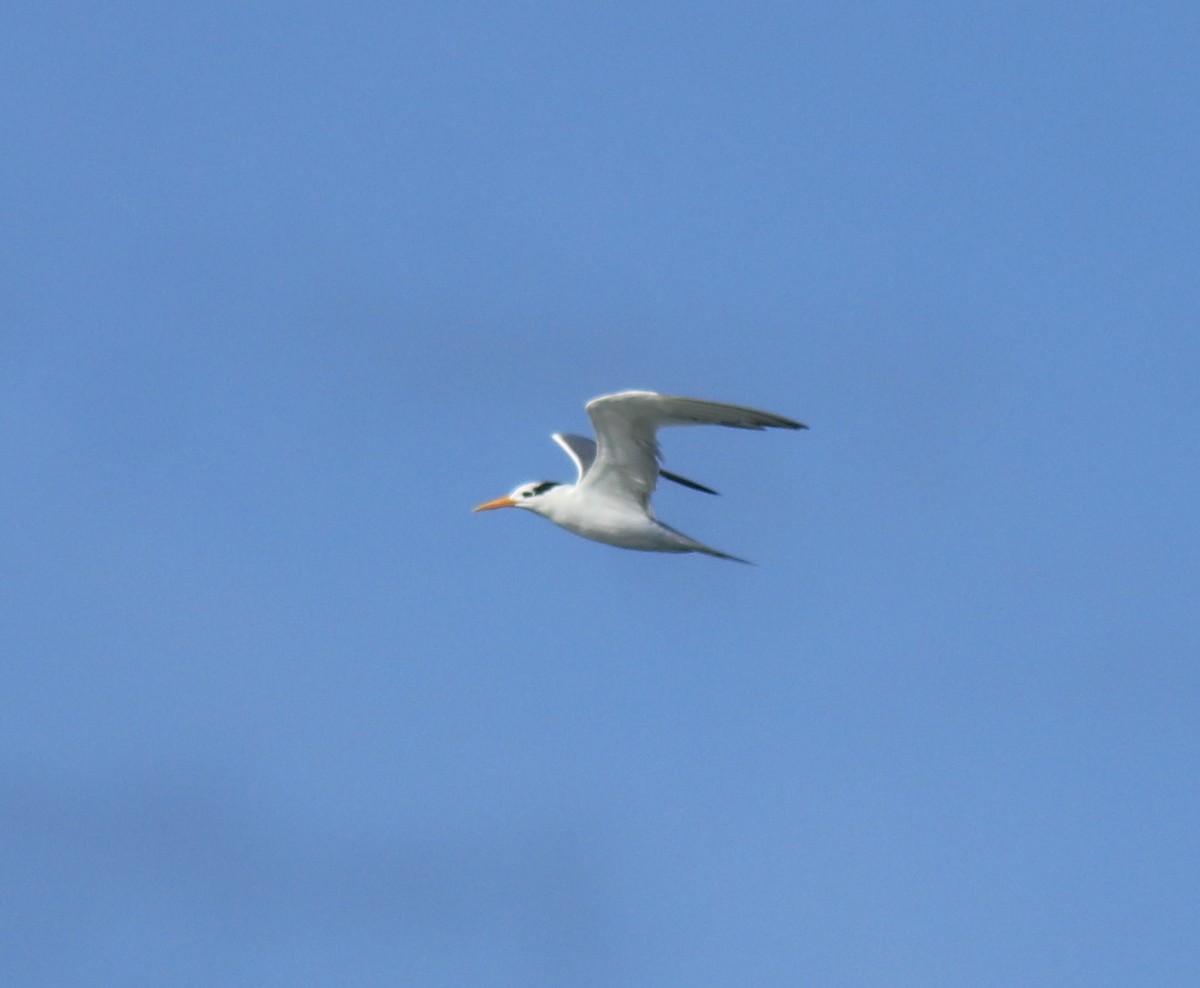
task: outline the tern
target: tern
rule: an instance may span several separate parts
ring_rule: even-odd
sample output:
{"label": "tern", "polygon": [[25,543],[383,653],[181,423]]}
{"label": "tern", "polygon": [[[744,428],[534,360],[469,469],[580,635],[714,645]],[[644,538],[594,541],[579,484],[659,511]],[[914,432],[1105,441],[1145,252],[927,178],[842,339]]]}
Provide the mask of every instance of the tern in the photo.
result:
{"label": "tern", "polygon": [[778,415],[745,407],[646,391],[625,391],[594,398],[585,405],[597,439],[559,432],[551,437],[572,458],[578,473],[575,484],[544,481],[521,484],[509,494],[473,508],[475,512],[511,507],[527,509],[584,538],[627,549],[674,553],[699,553],[744,563],[749,562],[706,545],[658,521],[649,503],[659,477],[714,495],[716,491],[661,469],[657,432],[663,426],[714,425],[757,430],[769,428],[804,429],[804,424]]}

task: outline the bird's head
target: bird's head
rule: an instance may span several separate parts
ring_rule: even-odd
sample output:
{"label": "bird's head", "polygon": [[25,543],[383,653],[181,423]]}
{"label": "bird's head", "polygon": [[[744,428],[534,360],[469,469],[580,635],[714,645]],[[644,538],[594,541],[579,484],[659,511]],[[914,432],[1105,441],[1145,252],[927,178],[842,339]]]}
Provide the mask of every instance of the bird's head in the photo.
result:
{"label": "bird's head", "polygon": [[552,481],[527,482],[515,488],[510,494],[485,503],[473,508],[476,512],[508,507],[518,507],[542,513],[549,501],[563,485]]}

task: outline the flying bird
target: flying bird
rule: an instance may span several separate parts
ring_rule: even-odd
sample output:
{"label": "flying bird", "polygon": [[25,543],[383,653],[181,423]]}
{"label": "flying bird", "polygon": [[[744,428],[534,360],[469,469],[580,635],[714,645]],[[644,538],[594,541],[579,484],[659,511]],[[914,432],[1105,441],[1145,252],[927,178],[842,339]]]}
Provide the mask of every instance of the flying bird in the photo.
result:
{"label": "flying bird", "polygon": [[585,405],[597,439],[559,432],[551,437],[572,459],[579,473],[574,484],[546,481],[523,483],[507,495],[477,506],[474,512],[510,507],[527,509],[584,538],[628,549],[675,553],[696,552],[744,563],[749,561],[716,550],[664,524],[655,517],[650,504],[659,476],[695,490],[715,495],[711,489],[661,469],[656,431],[665,426],[715,425],[758,430],[769,428],[804,429],[806,425],[781,416],[745,407],[645,391],[626,391],[594,398]]}

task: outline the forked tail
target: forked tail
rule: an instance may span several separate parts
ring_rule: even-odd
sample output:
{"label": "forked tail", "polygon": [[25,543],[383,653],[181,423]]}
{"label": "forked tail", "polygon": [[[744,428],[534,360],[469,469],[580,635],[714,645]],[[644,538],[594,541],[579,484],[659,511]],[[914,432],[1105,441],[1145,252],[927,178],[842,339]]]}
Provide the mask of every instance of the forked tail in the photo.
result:
{"label": "forked tail", "polygon": [[695,552],[748,565],[755,565],[753,562],[721,551],[706,545],[666,525],[660,521],[656,523],[677,537],[683,551]]}
{"label": "forked tail", "polygon": [[746,559],[722,552],[713,548],[696,543],[693,549],[693,551],[719,558],[737,562],[748,565],[757,565]]}

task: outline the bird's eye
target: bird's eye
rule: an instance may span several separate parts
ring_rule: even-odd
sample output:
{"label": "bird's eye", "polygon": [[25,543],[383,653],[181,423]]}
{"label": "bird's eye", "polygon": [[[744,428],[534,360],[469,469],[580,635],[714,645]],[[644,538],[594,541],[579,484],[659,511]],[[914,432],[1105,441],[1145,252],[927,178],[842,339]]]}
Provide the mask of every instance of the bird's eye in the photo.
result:
{"label": "bird's eye", "polygon": [[527,497],[531,496],[532,492],[533,491],[527,490],[522,493],[522,497]]}

